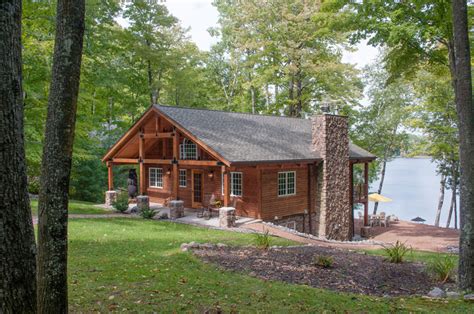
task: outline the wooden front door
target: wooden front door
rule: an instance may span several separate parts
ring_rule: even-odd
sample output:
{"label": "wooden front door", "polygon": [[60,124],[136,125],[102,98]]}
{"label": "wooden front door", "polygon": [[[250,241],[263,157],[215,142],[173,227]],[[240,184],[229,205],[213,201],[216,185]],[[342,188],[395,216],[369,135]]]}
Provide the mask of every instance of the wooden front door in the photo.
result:
{"label": "wooden front door", "polygon": [[202,206],[203,192],[203,171],[201,170],[192,170],[192,206],[193,208]]}

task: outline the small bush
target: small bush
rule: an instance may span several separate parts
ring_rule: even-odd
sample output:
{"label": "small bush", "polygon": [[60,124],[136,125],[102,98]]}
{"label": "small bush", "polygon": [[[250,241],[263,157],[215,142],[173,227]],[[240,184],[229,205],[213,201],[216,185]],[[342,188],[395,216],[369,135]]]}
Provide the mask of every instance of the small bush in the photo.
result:
{"label": "small bush", "polygon": [[156,211],[148,206],[147,206],[143,208],[140,213],[141,217],[145,219],[151,219],[157,214],[159,214]]}
{"label": "small bush", "polygon": [[318,266],[325,268],[331,268],[333,265],[334,261],[332,257],[330,256],[320,255],[314,257],[314,263],[317,267]]}
{"label": "small bush", "polygon": [[411,247],[406,246],[405,243],[403,243],[397,240],[397,242],[393,245],[384,248],[384,250],[387,256],[387,260],[392,263],[402,263],[406,254],[412,250]]}
{"label": "small bush", "polygon": [[453,279],[455,273],[456,265],[456,261],[454,257],[447,255],[444,256],[440,255],[438,257],[432,260],[428,264],[428,272],[432,274],[436,279],[443,283]]}
{"label": "small bush", "polygon": [[128,197],[128,193],[124,192],[119,192],[116,199],[112,204],[113,208],[122,213],[126,211],[127,210],[129,205],[128,201],[129,201]]}
{"label": "small bush", "polygon": [[257,233],[255,235],[255,243],[258,248],[266,250],[270,247],[271,240],[270,237],[269,232],[267,229],[263,234]]}

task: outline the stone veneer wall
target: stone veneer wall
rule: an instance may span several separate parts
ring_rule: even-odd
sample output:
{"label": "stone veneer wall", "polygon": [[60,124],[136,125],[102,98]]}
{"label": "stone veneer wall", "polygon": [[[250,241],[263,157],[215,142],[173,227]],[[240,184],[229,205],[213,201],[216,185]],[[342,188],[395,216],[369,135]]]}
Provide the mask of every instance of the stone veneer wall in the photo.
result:
{"label": "stone veneer wall", "polygon": [[352,216],[349,197],[349,149],[348,122],[346,117],[334,115],[325,114],[316,116],[312,118],[312,141],[313,149],[319,152],[323,160],[323,162],[317,166],[316,175],[316,199],[314,204],[315,214],[314,216],[315,230],[319,236],[330,239],[341,240],[350,240],[352,237]]}
{"label": "stone veneer wall", "polygon": [[294,222],[296,231],[304,233],[311,233],[309,229],[309,215],[305,214],[297,214],[295,215],[287,216],[277,220],[273,220],[272,222],[273,224],[282,226],[286,227],[290,227],[289,224],[291,225]]}

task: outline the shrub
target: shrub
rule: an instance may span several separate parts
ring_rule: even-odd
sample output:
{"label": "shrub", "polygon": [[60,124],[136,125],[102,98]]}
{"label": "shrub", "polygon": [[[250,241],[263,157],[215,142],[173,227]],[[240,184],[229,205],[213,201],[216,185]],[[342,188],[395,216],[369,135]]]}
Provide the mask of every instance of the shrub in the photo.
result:
{"label": "shrub", "polygon": [[438,280],[443,283],[452,279],[455,273],[456,265],[456,261],[454,257],[448,255],[442,256],[441,254],[432,260],[428,264],[428,271]]}
{"label": "shrub", "polygon": [[332,257],[330,256],[320,255],[314,257],[314,263],[317,267],[318,266],[325,268],[331,268],[333,265],[334,261]]}
{"label": "shrub", "polygon": [[395,244],[388,247],[385,247],[384,250],[387,256],[387,260],[392,263],[402,263],[406,254],[412,250],[411,247],[406,246],[405,243],[403,243],[397,240]]}
{"label": "shrub", "polygon": [[157,212],[153,209],[148,206],[147,206],[143,208],[140,213],[141,217],[145,219],[151,219],[159,212]]}
{"label": "shrub", "polygon": [[258,233],[255,234],[255,243],[258,248],[266,250],[270,247],[271,240],[270,237],[269,232],[268,230],[264,230],[266,231],[262,234]]}
{"label": "shrub", "polygon": [[118,211],[122,213],[126,211],[127,210],[129,205],[128,201],[129,201],[127,192],[119,192],[116,199],[112,204],[112,206]]}

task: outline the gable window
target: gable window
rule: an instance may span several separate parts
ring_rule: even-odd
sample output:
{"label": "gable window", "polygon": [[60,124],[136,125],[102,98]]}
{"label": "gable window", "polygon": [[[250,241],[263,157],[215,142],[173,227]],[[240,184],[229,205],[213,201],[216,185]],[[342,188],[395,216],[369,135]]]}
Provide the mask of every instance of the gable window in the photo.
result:
{"label": "gable window", "polygon": [[295,183],[296,178],[295,173],[295,171],[289,171],[287,172],[279,172],[278,175],[278,196],[283,196],[294,195],[296,194]]}
{"label": "gable window", "polygon": [[230,175],[230,181],[231,191],[230,191],[232,196],[242,196],[242,173],[240,172],[231,172]]}
{"label": "gable window", "polygon": [[198,158],[198,152],[197,145],[191,141],[187,139],[184,139],[182,144],[179,145],[180,151],[180,159],[187,160],[191,159],[193,160],[197,160]]}
{"label": "gable window", "polygon": [[163,169],[161,168],[149,168],[149,186],[152,187],[159,188],[163,188]]}
{"label": "gable window", "polygon": [[186,187],[187,185],[187,173],[186,169],[180,169],[179,172],[179,186],[182,187]]}

